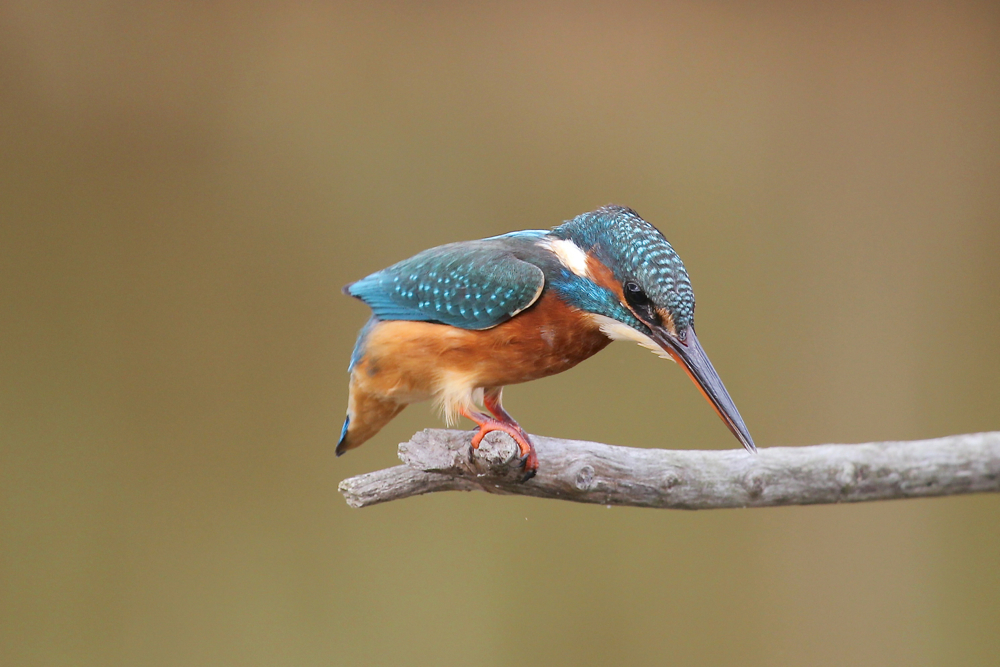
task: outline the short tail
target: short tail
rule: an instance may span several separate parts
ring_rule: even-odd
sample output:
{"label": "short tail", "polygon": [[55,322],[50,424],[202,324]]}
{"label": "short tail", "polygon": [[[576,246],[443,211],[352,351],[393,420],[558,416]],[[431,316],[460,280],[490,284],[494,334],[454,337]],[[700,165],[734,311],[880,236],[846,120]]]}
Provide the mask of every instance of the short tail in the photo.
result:
{"label": "short tail", "polygon": [[402,411],[405,405],[391,401],[381,400],[370,395],[359,395],[352,391],[349,403],[348,414],[343,425],[339,442],[336,448],[337,457],[343,455],[346,451],[358,447],[376,434],[381,428]]}
{"label": "short tail", "polygon": [[348,415],[345,419],[336,449],[336,455],[339,457],[350,448],[347,444],[347,438],[350,422],[350,416]]}
{"label": "short tail", "polygon": [[[373,316],[361,330],[353,352],[349,369],[351,379],[350,383],[347,415],[336,450],[338,457],[351,449],[358,447],[373,436],[406,406],[390,399],[380,390],[381,382],[385,381],[385,374],[379,374],[371,369],[365,354],[366,342],[370,334],[381,321]],[[348,293],[352,284],[344,287],[344,293]]]}

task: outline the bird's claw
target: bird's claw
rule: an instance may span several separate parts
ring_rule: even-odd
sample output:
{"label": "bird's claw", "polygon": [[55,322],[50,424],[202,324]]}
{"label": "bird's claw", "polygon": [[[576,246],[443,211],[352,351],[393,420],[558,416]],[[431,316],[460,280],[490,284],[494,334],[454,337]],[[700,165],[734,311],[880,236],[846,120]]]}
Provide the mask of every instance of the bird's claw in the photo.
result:
{"label": "bird's claw", "polygon": [[525,471],[520,481],[524,483],[536,476],[538,468],[538,463],[537,456],[533,447],[532,446],[529,452],[519,457],[519,467],[523,468]]}
{"label": "bird's claw", "polygon": [[[504,462],[507,466],[513,464],[516,458],[516,466],[525,470],[519,482],[524,483],[536,476],[538,465],[537,455],[526,433],[522,431],[516,435],[506,429],[493,429],[485,430],[481,427],[473,432],[468,455],[470,462],[475,462],[475,454],[485,435],[493,430],[502,430],[513,438],[518,447]],[[527,445],[527,452],[523,450],[523,445]]]}

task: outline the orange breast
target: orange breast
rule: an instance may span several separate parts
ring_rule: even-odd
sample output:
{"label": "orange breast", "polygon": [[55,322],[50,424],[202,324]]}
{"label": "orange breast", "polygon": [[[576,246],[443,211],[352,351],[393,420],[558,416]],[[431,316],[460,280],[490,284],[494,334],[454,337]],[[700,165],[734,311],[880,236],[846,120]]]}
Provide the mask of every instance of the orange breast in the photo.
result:
{"label": "orange breast", "polygon": [[484,331],[472,331],[428,322],[388,321],[379,323],[370,333],[366,341],[364,357],[357,370],[368,376],[369,382],[378,385],[379,393],[406,402],[422,400],[436,394],[444,378],[461,377],[464,384],[474,387],[496,387],[528,381],[565,371],[604,348],[611,341],[580,311],[570,307],[550,292],[546,292],[533,306],[505,323]]}

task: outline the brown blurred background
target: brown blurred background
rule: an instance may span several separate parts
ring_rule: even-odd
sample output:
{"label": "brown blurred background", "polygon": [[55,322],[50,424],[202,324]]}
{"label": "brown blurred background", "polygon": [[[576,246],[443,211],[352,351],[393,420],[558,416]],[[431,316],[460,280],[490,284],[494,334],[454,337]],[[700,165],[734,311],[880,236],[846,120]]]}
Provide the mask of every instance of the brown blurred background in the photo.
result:
{"label": "brown blurred background", "polygon": [[[2,665],[997,665],[1000,653],[1000,497],[984,496],[846,506],[690,513],[584,506],[530,499],[447,494],[350,511],[335,489],[341,478],[395,464],[395,444],[438,421],[427,405],[411,408],[363,448],[337,460],[333,452],[346,405],[348,356],[367,309],[339,293],[341,285],[432,245],[526,228],[548,227],[610,201],[629,205],[664,231],[687,263],[697,292],[700,336],[760,446],[920,438],[1000,428],[1000,7],[995,3],[654,3],[630,5],[416,3],[350,6],[327,3],[65,3],[10,1],[0,5],[0,657]],[[638,446],[730,449],[738,446],[681,371],[634,346],[618,344],[567,374],[507,390],[510,409],[532,432]]]}

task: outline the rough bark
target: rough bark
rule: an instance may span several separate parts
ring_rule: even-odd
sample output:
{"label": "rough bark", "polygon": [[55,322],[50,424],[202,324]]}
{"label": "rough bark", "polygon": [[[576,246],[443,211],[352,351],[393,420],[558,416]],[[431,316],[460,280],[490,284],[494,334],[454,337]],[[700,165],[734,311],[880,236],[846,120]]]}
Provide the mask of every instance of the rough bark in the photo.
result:
{"label": "rough bark", "polygon": [[1000,432],[960,435],[920,441],[762,448],[755,454],[736,449],[723,451],[640,449],[587,442],[532,436],[540,461],[538,476],[522,485],[513,441],[503,433],[490,433],[471,457],[470,432],[431,429],[420,432],[398,447],[403,465],[346,479],[338,486],[350,506],[361,507],[432,492],[458,490],[523,495],[598,504],[687,509],[699,509],[855,502],[1000,491]]}

